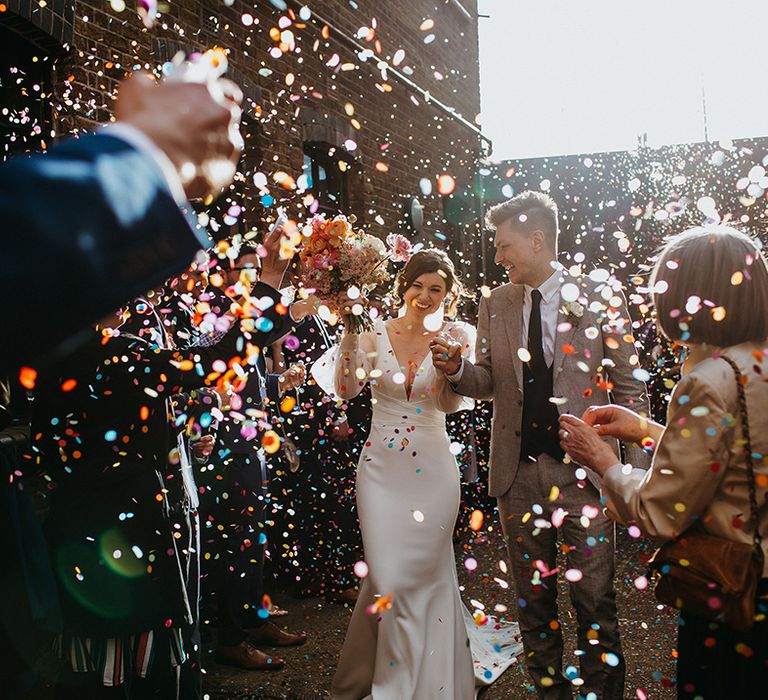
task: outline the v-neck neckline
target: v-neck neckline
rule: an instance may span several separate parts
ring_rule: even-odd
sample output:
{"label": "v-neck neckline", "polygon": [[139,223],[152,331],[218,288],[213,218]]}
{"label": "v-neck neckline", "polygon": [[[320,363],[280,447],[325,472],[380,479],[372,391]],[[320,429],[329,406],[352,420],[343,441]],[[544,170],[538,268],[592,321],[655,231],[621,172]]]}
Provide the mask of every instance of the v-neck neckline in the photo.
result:
{"label": "v-neck neckline", "polygon": [[[409,390],[407,386],[407,381],[410,377],[406,375],[406,382],[403,383],[403,389],[406,397],[406,401],[410,404],[414,386],[419,373],[427,358],[432,354],[429,350],[424,356],[419,364],[416,368],[413,375],[413,383]],[[385,322],[383,322],[384,332],[392,355],[399,370],[403,370],[404,367],[398,358],[392,342],[388,327]],[[439,334],[445,329],[446,323],[444,323],[438,333]]]}

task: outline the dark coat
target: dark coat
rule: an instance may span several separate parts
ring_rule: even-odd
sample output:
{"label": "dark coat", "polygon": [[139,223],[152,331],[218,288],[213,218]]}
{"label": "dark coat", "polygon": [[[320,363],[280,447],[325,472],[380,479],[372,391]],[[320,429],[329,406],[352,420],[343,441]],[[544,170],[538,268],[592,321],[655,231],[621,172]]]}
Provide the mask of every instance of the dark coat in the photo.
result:
{"label": "dark coat", "polygon": [[[157,164],[123,140],[103,133],[66,141],[45,155],[15,158],[0,166],[0,216],[4,245],[0,291],[2,300],[18,299],[20,303],[6,304],[4,324],[14,335],[0,343],[0,367],[34,360],[77,345],[79,333],[87,333],[88,325],[186,267],[198,249],[209,242],[178,207]],[[66,294],[66,308],[60,307],[62,292]]]}
{"label": "dark coat", "polygon": [[[124,333],[103,344],[97,335],[74,356],[41,374],[36,393],[33,423],[33,454],[55,483],[47,529],[67,630],[87,635],[111,636],[191,622],[193,602],[187,598],[185,569],[191,551],[182,527],[191,507],[178,470],[173,469],[173,451],[177,446],[178,428],[174,427],[169,397],[202,386],[214,360],[239,354],[243,336],[234,328],[215,345],[194,347],[181,351],[155,348],[148,340]],[[261,284],[253,294],[279,301],[279,293]],[[277,326],[284,321],[274,306],[263,313]],[[270,333],[252,332],[250,341],[261,346]]]}

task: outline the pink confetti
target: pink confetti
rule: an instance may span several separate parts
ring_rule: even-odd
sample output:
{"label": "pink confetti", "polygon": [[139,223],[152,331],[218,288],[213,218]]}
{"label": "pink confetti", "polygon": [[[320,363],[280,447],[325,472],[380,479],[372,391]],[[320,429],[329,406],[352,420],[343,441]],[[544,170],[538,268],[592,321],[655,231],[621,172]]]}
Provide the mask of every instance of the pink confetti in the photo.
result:
{"label": "pink confetti", "polygon": [[565,577],[569,582],[574,583],[582,580],[583,574],[581,570],[577,569],[568,569],[565,573]]}

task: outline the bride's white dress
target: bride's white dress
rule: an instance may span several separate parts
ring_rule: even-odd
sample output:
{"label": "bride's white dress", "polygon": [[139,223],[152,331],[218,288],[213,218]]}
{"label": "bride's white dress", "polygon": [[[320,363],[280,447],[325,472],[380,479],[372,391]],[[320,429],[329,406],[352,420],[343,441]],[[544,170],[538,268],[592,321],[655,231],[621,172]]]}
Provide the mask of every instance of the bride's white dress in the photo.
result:
{"label": "bride's white dress", "polygon": [[[315,363],[311,371],[319,386],[340,398],[352,398],[370,381],[372,390],[373,412],[371,435],[361,454],[357,472],[357,504],[368,570],[347,633],[331,692],[333,700],[424,700],[436,698],[473,700],[477,687],[492,683],[513,661],[522,648],[517,625],[491,619],[477,626],[460,599],[452,539],[460,501],[460,477],[445,426],[445,414],[473,406],[471,402],[454,393],[441,373],[435,371],[429,354],[416,371],[409,397],[406,390],[406,369],[398,364],[384,322],[376,321],[373,333],[346,336]],[[466,358],[472,359],[475,331],[470,325],[451,321],[442,329],[464,345]]]}

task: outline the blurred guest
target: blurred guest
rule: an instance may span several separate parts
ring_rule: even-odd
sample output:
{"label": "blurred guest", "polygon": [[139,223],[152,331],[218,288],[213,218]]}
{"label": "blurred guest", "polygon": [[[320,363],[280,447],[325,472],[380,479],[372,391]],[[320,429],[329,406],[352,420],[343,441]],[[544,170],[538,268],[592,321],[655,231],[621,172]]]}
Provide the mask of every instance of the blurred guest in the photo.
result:
{"label": "blurred guest", "polygon": [[[284,532],[274,544],[278,559],[289,559],[282,565],[294,579],[299,595],[320,595],[333,602],[355,603],[356,597],[356,579],[353,572],[354,564],[363,557],[354,499],[354,465],[367,433],[365,415],[368,404],[365,397],[357,397],[337,404],[310,379],[296,393],[295,408],[276,412],[286,436],[298,449],[298,467],[294,472],[284,460],[281,478],[291,504],[293,527],[288,527],[287,508],[281,508],[275,515]],[[310,367],[333,343],[329,329],[318,315],[310,315],[280,342],[272,345],[270,353],[276,372],[301,361]]]}
{"label": "blurred guest", "polygon": [[28,451],[30,435],[29,419],[31,404],[25,391],[16,383],[0,380],[0,512],[3,516],[0,532],[0,549],[3,553],[3,565],[0,574],[0,649],[0,685],[3,697],[12,700],[26,697],[37,681],[39,667],[52,666],[50,655],[44,651],[50,648],[52,638],[61,627],[55,583],[48,559],[41,523],[36,512],[34,494],[43,485],[22,477],[25,471],[24,454]]}
{"label": "blurred guest", "polygon": [[[758,544],[763,556],[762,578],[758,585],[755,624],[749,631],[739,631],[723,620],[711,620],[688,610],[684,599],[678,630],[678,698],[716,699],[757,697],[765,694],[768,657],[768,560],[764,538],[768,530],[768,463],[764,457],[768,452],[768,384],[765,379],[764,357],[768,343],[768,270],[764,257],[751,238],[737,230],[719,225],[689,230],[671,240],[661,252],[651,279],[657,322],[664,336],[689,350],[680,379],[670,398],[666,427],[618,406],[599,406],[588,409],[582,419],[561,415],[560,435],[563,447],[574,461],[594,469],[602,478],[602,493],[610,516],[624,524],[635,523],[644,533],[662,542],[696,530],[736,543]],[[621,464],[603,436],[655,446],[652,466],[647,472]],[[746,394],[746,412],[740,404],[738,384]],[[710,590],[700,591],[704,599],[715,594]],[[753,462],[754,480],[750,477],[749,462]],[[745,442],[751,437],[751,454]]]}
{"label": "blurred guest", "polygon": [[[195,540],[197,494],[178,466],[179,443],[170,398],[177,394],[198,388],[214,370],[214,360],[238,356],[244,338],[256,348],[264,337],[261,331],[240,333],[234,318],[228,311],[220,316],[220,326],[231,328],[213,346],[197,346],[187,350],[173,349],[153,308],[136,304],[136,313],[145,315],[138,335],[104,325],[77,354],[41,373],[37,379],[31,456],[54,482],[47,532],[63,610],[64,630],[58,645],[65,666],[57,688],[57,697],[100,697],[119,685],[124,697],[176,697],[186,655],[181,631],[195,622],[196,599],[189,594],[190,571],[194,577],[198,551]],[[283,323],[280,293],[266,284],[258,285],[259,307],[250,305],[260,325],[273,327]],[[266,276],[278,281],[283,274],[274,251],[280,236],[270,239],[264,266],[271,265]]]}
{"label": "blurred guest", "polygon": [[[245,375],[230,377],[235,390],[227,397],[228,404],[218,425],[216,447],[212,456],[212,479],[208,480],[203,506],[205,517],[204,546],[212,556],[215,571],[218,620],[217,661],[249,670],[273,670],[283,666],[283,659],[260,651],[257,646],[293,646],[306,642],[306,633],[287,633],[270,621],[263,605],[264,495],[268,480],[262,442],[269,427],[265,407],[268,379],[263,362],[263,353],[257,353],[252,362],[243,365]],[[226,258],[232,263],[221,266],[222,290],[213,293],[208,302],[213,309],[228,307],[230,297],[243,293],[258,297],[261,292],[252,286],[259,273],[260,259],[255,249],[238,240],[236,253]],[[304,312],[302,304],[293,304],[278,324],[263,329],[264,340],[271,342],[286,334],[296,320],[300,320]],[[304,370],[288,370],[280,379],[273,377],[270,383],[277,399],[280,383],[285,388],[302,382]]]}

